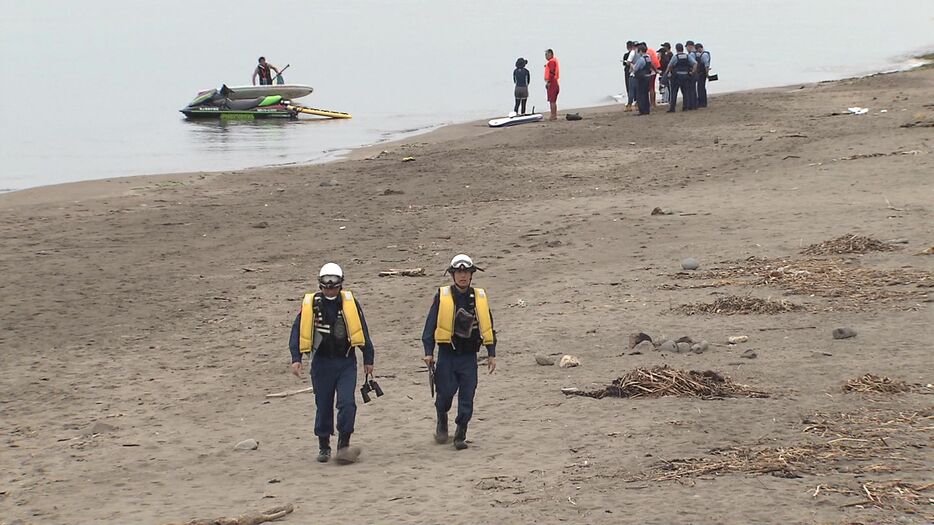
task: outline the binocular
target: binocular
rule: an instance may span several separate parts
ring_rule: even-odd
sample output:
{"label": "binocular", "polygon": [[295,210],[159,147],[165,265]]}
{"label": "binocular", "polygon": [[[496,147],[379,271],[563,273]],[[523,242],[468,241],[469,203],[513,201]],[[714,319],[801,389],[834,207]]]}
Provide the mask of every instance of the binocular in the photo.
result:
{"label": "binocular", "polygon": [[360,389],[361,396],[364,403],[368,403],[371,401],[370,392],[374,392],[377,397],[381,397],[384,393],[381,388],[375,380],[371,378],[367,379],[365,378],[363,385]]}

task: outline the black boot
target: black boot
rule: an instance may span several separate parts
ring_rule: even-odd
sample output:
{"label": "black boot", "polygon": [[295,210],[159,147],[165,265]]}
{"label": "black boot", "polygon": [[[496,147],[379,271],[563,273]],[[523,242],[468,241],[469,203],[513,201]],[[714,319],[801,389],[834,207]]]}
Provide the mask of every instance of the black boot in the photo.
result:
{"label": "black boot", "polygon": [[441,444],[445,444],[449,438],[448,427],[448,414],[438,414],[437,417],[436,432],[434,436],[436,443]]}
{"label": "black boot", "polygon": [[467,429],[466,425],[457,425],[456,430],[454,436],[454,445],[457,450],[462,450],[468,448],[466,441],[466,433]]}
{"label": "black boot", "polygon": [[319,453],[317,457],[317,461],[323,463],[328,462],[331,456],[331,450],[328,436],[323,437],[319,436]]}
{"label": "black boot", "polygon": [[350,438],[351,434],[339,434],[338,439],[337,451],[335,456],[337,463],[344,464],[354,463],[359,456],[360,452],[359,447],[350,447]]}

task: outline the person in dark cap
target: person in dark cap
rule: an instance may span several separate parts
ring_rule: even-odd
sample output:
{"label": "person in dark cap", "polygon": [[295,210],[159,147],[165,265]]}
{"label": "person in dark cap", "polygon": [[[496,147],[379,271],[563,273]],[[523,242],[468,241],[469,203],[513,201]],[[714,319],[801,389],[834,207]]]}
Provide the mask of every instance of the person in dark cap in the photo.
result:
{"label": "person in dark cap", "polygon": [[526,105],[529,94],[528,87],[530,83],[530,73],[525,67],[528,61],[520,57],[516,62],[513,77],[515,87],[514,92],[515,100],[514,113],[519,113],[521,105],[521,113],[523,116],[526,112]]}
{"label": "person in dark cap", "polygon": [[696,72],[695,76],[696,80],[697,108],[707,108],[707,92],[706,85],[710,67],[710,53],[704,50],[703,44],[698,42],[695,46]]}

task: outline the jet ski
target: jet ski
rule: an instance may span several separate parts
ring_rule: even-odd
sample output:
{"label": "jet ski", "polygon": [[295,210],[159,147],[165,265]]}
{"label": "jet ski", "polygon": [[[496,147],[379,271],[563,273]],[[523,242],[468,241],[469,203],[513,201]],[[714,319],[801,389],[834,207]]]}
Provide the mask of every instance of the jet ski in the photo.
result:
{"label": "jet ski", "polygon": [[305,114],[342,119],[351,118],[350,114],[336,111],[306,107],[284,99],[282,95],[270,95],[247,99],[234,99],[229,97],[229,91],[225,86],[220,90],[213,90],[202,92],[185,107],[179,111],[189,119],[198,119],[207,118],[231,120],[279,119],[294,119],[300,114]]}

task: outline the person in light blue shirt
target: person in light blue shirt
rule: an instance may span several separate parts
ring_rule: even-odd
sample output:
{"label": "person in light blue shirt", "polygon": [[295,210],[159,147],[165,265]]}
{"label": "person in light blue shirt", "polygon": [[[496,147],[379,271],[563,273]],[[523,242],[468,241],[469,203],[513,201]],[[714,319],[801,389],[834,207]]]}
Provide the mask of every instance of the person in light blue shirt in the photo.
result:
{"label": "person in light blue shirt", "polygon": [[697,108],[707,108],[707,93],[706,84],[710,66],[710,53],[704,50],[704,45],[699,42],[695,44],[695,58],[697,63],[696,74]]}
{"label": "person in light blue shirt", "polygon": [[640,116],[650,114],[650,97],[649,93],[652,75],[656,71],[650,56],[647,53],[647,47],[645,43],[640,43],[638,47],[638,56],[632,66],[632,70],[637,82],[636,87],[636,99]]}

